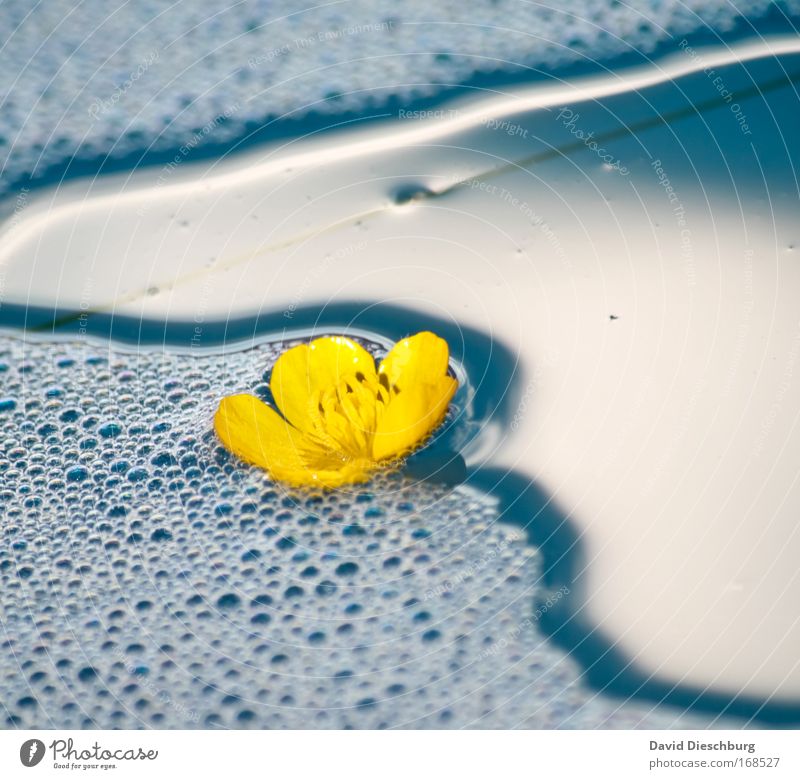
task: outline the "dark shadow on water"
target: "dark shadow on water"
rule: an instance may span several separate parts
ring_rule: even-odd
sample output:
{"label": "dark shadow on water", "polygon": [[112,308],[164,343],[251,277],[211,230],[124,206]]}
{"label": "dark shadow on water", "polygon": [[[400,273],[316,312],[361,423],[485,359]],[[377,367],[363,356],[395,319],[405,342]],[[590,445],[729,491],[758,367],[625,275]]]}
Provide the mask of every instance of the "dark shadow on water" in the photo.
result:
{"label": "dark shadow on water", "polygon": [[[500,499],[500,520],[518,527],[525,532],[530,543],[542,551],[544,559],[543,581],[548,589],[555,590],[562,586],[570,587],[571,595],[561,599],[540,618],[538,624],[551,639],[581,665],[584,679],[593,687],[604,694],[627,700],[663,704],[706,716],[734,717],[769,727],[796,727],[800,721],[800,702],[775,702],[753,697],[712,692],[688,685],[677,685],[648,675],[602,631],[590,624],[580,612],[583,602],[580,586],[575,584],[576,578],[584,568],[585,556],[579,529],[540,487],[520,474],[484,467],[468,476],[467,483]],[[769,638],[764,636],[764,647],[770,646]]]}
{"label": "dark shadow on water", "polygon": [[[207,162],[242,153],[266,144],[288,143],[298,138],[323,133],[332,137],[357,125],[375,125],[397,119],[400,109],[413,113],[429,111],[455,100],[484,93],[503,93],[517,86],[559,81],[569,81],[586,76],[639,66],[679,52],[678,44],[684,37],[693,48],[736,44],[740,40],[773,35],[796,34],[797,17],[787,16],[783,9],[773,5],[767,12],[756,18],[739,17],[728,31],[719,32],[704,24],[686,35],[676,34],[663,40],[651,50],[640,50],[631,46],[628,51],[604,57],[595,51],[573,52],[574,60],[550,67],[535,63],[504,63],[493,71],[477,71],[459,83],[427,84],[435,89],[433,94],[411,99],[401,99],[394,95],[377,91],[371,95],[372,103],[361,112],[337,108],[338,95],[327,97],[324,111],[292,112],[276,115],[267,114],[260,119],[236,124],[232,137],[222,141],[208,140],[193,147],[190,159],[180,152],[186,141],[185,134],[177,142],[157,144],[158,139],[139,131],[133,132],[124,139],[118,139],[117,146],[132,149],[123,154],[94,153],[80,149],[32,175],[27,174],[3,181],[0,187],[0,197],[9,196],[21,188],[31,191],[63,184],[76,179],[128,172],[143,167],[162,167],[177,159],[195,162]],[[471,60],[471,56],[444,52],[439,55],[445,58]],[[229,122],[222,117],[216,117],[221,128]],[[247,63],[241,63],[239,71],[247,71]],[[485,58],[481,58],[479,67],[485,67]]]}
{"label": "dark shadow on water", "polygon": [[[499,499],[500,521],[522,528],[530,543],[542,551],[544,584],[551,591],[565,585],[572,592],[538,619],[537,625],[561,648],[581,665],[586,683],[604,694],[624,700],[673,706],[680,710],[709,716],[722,715],[773,727],[795,727],[800,725],[800,702],[775,702],[747,696],[711,692],[687,685],[677,685],[649,676],[605,634],[587,621],[581,612],[582,598],[577,579],[585,564],[584,545],[577,526],[543,489],[521,474],[488,467],[469,472],[460,456],[442,455],[447,443],[445,435],[441,446],[413,458],[409,471],[414,478],[431,479],[450,485],[464,483]],[[320,334],[351,329],[367,331],[395,340],[413,332],[429,328],[448,340],[454,358],[464,366],[474,392],[472,406],[475,419],[509,426],[521,392],[516,355],[508,345],[495,341],[479,330],[461,327],[457,323],[396,306],[352,302],[294,311],[291,321],[277,311],[229,321],[203,322],[202,345],[206,347],[246,343],[292,330],[308,329]],[[197,323],[142,320],[104,314],[4,305],[0,308],[0,326],[42,335],[89,336],[143,347],[191,348],[196,332]]]}
{"label": "dark shadow on water", "polygon": [[514,393],[517,358],[508,348],[475,329],[463,327],[454,322],[392,305],[348,302],[317,307],[296,309],[288,318],[283,311],[268,311],[237,319],[196,322],[168,322],[134,318],[106,313],[9,304],[0,305],[0,327],[20,329],[39,335],[94,337],[152,349],[159,346],[200,351],[223,346],[243,346],[266,337],[277,338],[298,330],[321,334],[349,329],[366,331],[395,341],[414,332],[430,329],[447,340],[454,359],[465,366],[475,391],[472,403],[476,419],[500,418],[510,420]]}

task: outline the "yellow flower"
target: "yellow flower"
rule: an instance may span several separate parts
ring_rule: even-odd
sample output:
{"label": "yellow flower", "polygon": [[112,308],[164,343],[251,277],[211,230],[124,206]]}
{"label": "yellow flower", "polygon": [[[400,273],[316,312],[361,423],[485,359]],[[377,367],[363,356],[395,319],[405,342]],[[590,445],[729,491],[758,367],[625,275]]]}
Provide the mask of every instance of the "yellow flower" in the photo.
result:
{"label": "yellow flower", "polygon": [[253,395],[241,394],[223,398],[214,417],[215,430],[227,449],[242,459],[265,469],[272,478],[297,486],[319,486],[330,488],[367,480],[372,471],[413,451],[443,420],[458,382],[447,374],[449,353],[446,341],[429,332],[422,332],[398,342],[376,370],[372,355],[355,342],[343,336],[325,337],[287,350],[276,360],[269,385],[281,415]]}

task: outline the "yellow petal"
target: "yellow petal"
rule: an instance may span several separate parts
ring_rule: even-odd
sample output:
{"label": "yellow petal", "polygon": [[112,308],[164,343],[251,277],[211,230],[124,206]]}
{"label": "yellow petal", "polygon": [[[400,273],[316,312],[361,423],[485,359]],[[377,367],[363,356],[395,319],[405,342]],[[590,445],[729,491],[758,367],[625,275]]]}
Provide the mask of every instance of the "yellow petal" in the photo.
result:
{"label": "yellow petal", "polygon": [[449,403],[457,388],[457,381],[449,376],[441,376],[436,383],[420,383],[406,387],[398,395],[393,395],[380,416],[373,441],[372,456],[377,461],[402,455],[409,452],[426,438],[444,419]]}
{"label": "yellow petal", "polygon": [[447,342],[430,332],[422,332],[397,342],[378,368],[379,377],[385,376],[391,388],[401,391],[421,383],[435,384],[446,374],[448,367],[449,351]]}
{"label": "yellow petal", "polygon": [[321,449],[300,432],[294,429],[270,407],[254,396],[245,394],[223,398],[214,417],[214,428],[227,449],[242,459],[266,470],[272,478],[297,486],[334,487],[366,480],[369,475],[370,462],[343,458],[339,453]]}
{"label": "yellow petal", "polygon": [[337,385],[343,375],[361,373],[366,376],[375,377],[374,359],[365,349],[353,341],[343,336],[319,338],[308,344],[299,345],[288,350],[279,357],[272,371],[270,387],[278,407],[285,417],[297,428],[305,432],[315,432],[313,416],[310,412],[310,405],[315,402],[316,393],[328,387]]}
{"label": "yellow petal", "polygon": [[242,394],[223,398],[214,417],[215,430],[227,449],[246,461],[276,473],[305,468],[309,447],[302,434],[292,429],[275,411],[253,395]]}

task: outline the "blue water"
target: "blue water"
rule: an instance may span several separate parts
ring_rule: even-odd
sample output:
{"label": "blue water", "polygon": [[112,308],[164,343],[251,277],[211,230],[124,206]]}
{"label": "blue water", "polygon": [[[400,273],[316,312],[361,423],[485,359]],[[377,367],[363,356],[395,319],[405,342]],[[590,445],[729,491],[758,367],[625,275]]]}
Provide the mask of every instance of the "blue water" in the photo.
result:
{"label": "blue water", "polygon": [[[394,341],[414,328],[428,328],[445,337],[453,346],[453,358],[462,365],[473,393],[470,420],[459,414],[431,446],[410,460],[404,475],[415,485],[412,500],[431,500],[428,490],[433,491],[436,502],[458,485],[468,486],[497,500],[492,522],[518,528],[523,532],[528,544],[541,554],[541,567],[533,580],[523,586],[521,592],[535,614],[541,603],[563,587],[575,592],[577,575],[584,569],[585,560],[579,530],[542,489],[521,475],[492,468],[466,469],[457,451],[468,441],[470,429],[478,428],[488,420],[509,426],[519,393],[514,355],[481,332],[457,327],[450,322],[403,309],[384,305],[339,304],[329,307],[321,314],[317,308],[298,309],[293,327],[313,329],[316,334],[334,332],[372,332]],[[578,597],[558,600],[537,619],[537,627],[547,635],[551,643],[581,666],[580,683],[601,693],[600,701],[608,698],[610,707],[616,709],[623,701],[622,714],[629,707],[641,704],[667,707],[666,711],[685,712],[701,719],[689,722],[689,726],[702,726],[702,722],[732,725],[759,723],[775,726],[790,726],[800,721],[800,708],[798,704],[765,700],[738,695],[717,694],[704,689],[667,683],[639,671],[633,661],[584,618]],[[92,353],[96,364],[114,363],[116,341],[127,351],[132,346],[143,346],[150,352],[190,347],[194,323],[169,323],[130,319],[96,314],[82,322],[68,317],[54,329],[46,313],[33,311],[28,325],[36,326],[47,320],[46,332],[58,334],[60,340],[49,347],[57,361],[59,355],[69,355],[74,348],[68,335],[75,339],[81,326],[91,339],[98,339]],[[227,375],[226,356],[246,353],[254,344],[280,342],[285,320],[278,314],[223,322],[205,322],[208,352],[219,356],[204,358],[204,371],[209,377]],[[175,452],[170,461],[187,463],[181,476],[199,497],[201,484],[191,470],[197,466],[195,453],[215,444],[209,426],[205,431],[203,448]],[[172,523],[168,538],[201,526],[198,521],[219,525],[218,509],[212,501],[198,514],[197,510]],[[198,722],[180,720],[176,724],[168,708],[166,718],[157,719],[151,724],[185,727],[199,725],[211,726],[218,721],[213,701],[200,707],[194,700],[191,710],[205,712]],[[25,370],[24,365],[5,364],[4,370],[20,371],[28,387],[20,400],[21,404],[38,396],[36,374]],[[584,719],[558,704],[546,726],[565,726],[569,716],[576,716],[579,726],[592,727],[591,717]],[[24,727],[45,722],[39,718],[30,719],[10,706],[8,723]],[[677,719],[640,720],[632,714],[627,726],[641,724],[651,727],[661,727],[679,723]],[[267,721],[255,714],[228,726],[265,726]],[[83,721],[83,726],[109,727],[109,720],[99,716]],[[392,719],[391,708],[381,713],[382,721],[393,727],[402,724]],[[49,714],[53,726],[66,726],[74,721]],[[223,640],[228,652],[236,652],[237,635]],[[264,365],[257,361],[252,370],[252,381],[258,381]],[[118,722],[137,727],[147,721],[129,720],[119,715]],[[188,367],[196,357],[184,356],[171,358]],[[465,724],[457,718],[451,720],[439,720],[438,726]],[[114,445],[110,451],[118,453],[120,439],[115,436],[106,442]],[[317,506],[315,515],[325,520],[324,500]],[[214,403],[223,390],[219,390],[200,401]],[[227,620],[225,608],[210,612],[218,619]],[[140,381],[144,383],[150,375],[142,360]],[[133,506],[147,495],[133,492],[131,496]],[[6,317],[23,316],[23,310],[6,310]],[[358,726],[377,726],[373,720],[357,720]],[[272,522],[257,523],[268,536]],[[326,557],[324,544],[311,558]],[[2,494],[5,500],[13,499],[13,487]],[[231,489],[220,482],[218,489],[223,496]],[[160,684],[178,684],[168,674]],[[248,390],[258,392],[261,384],[251,383]],[[13,625],[5,624],[7,635],[13,635]],[[437,533],[437,527],[429,525],[425,533]],[[9,562],[19,555],[0,554]],[[77,476],[73,491],[84,484]],[[89,615],[102,607],[93,602]],[[11,525],[12,538],[17,537],[16,525]],[[184,421],[183,430],[197,425]],[[230,461],[217,447],[217,456]],[[226,391],[247,389],[234,385]],[[238,500],[247,503],[247,496],[243,493]],[[241,542],[241,535],[238,531],[232,537]],[[118,353],[118,359],[124,360],[124,351]],[[5,371],[3,382],[7,383],[9,374]],[[99,516],[93,523],[103,526]],[[58,434],[48,429],[43,435]],[[160,633],[155,633],[152,640],[159,640]],[[46,415],[39,420],[47,426]],[[106,672],[116,679],[112,669]],[[113,343],[104,347],[107,338]],[[161,484],[152,489],[162,491]],[[480,544],[489,543],[484,536]],[[163,445],[147,447],[156,450]],[[189,418],[198,418],[193,411]],[[113,601],[106,608],[113,610]],[[257,672],[252,685],[259,679]],[[145,480],[154,478],[143,474]]]}
{"label": "blue water", "polygon": [[[263,699],[247,700],[247,690],[264,678],[257,659],[268,656],[277,667],[295,659],[278,659],[289,653],[276,646],[268,631],[259,633],[257,646],[241,667],[234,660],[242,633],[279,619],[268,609],[276,594],[249,592],[246,573],[236,582],[227,582],[223,563],[239,570],[240,564],[262,560],[260,574],[266,582],[271,575],[289,602],[300,594],[286,595],[300,575],[290,566],[282,572],[272,570],[293,542],[281,545],[271,532],[275,510],[286,509],[285,522],[295,530],[323,525],[329,516],[342,508],[324,504],[279,506],[281,497],[259,483],[256,474],[224,457],[206,431],[188,444],[176,433],[175,452],[168,451],[159,467],[175,467],[172,477],[186,493],[183,506],[195,499],[202,508],[172,515],[162,534],[145,540],[153,566],[136,561],[132,551],[126,561],[135,575],[152,576],[155,584],[150,596],[123,606],[113,600],[105,600],[101,587],[91,593],[90,609],[76,612],[85,622],[74,624],[61,613],[55,616],[47,587],[57,587],[38,572],[62,567],[63,557],[48,559],[47,548],[37,543],[42,527],[33,481],[26,481],[19,474],[39,467],[11,437],[3,452],[4,485],[2,499],[14,508],[13,519],[2,528],[8,540],[0,564],[6,591],[28,600],[29,615],[22,610],[3,620],[7,641],[34,625],[42,642],[31,650],[35,655],[17,667],[16,649],[6,644],[3,669],[12,678],[16,699],[5,701],[7,727],[69,726],[190,726],[267,727],[281,724],[269,718],[284,709],[290,711],[301,705],[287,692],[270,696],[270,684],[281,690],[285,680],[274,677],[265,685]],[[521,391],[514,354],[483,333],[458,327],[451,322],[395,307],[340,301],[321,312],[317,308],[297,309],[292,320],[292,329],[314,329],[315,333],[350,331],[378,334],[382,339],[395,340],[413,330],[432,329],[450,342],[454,360],[462,365],[473,393],[470,419],[458,417],[430,447],[410,461],[407,473],[421,493],[428,515],[397,542],[399,548],[414,543],[414,554],[424,554],[427,535],[435,532],[436,508],[440,501],[453,500],[482,534],[484,520],[496,532],[500,523],[521,530],[527,546],[541,556],[533,579],[512,582],[512,594],[525,603],[524,613],[536,613],[541,601],[564,589],[576,588],[576,573],[584,568],[580,533],[569,517],[564,516],[546,493],[521,475],[489,468],[468,470],[457,452],[471,436],[471,426],[490,421],[508,427]],[[628,143],[649,128],[667,123],[676,128],[676,146],[664,152],[675,156],[671,170],[680,168],[682,122],[703,121],[707,133],[719,142],[720,148],[694,158],[694,174],[707,183],[729,184],[725,160],[736,159],[736,182],[748,180],[756,187],[763,171],[795,169],[798,151],[790,128],[797,115],[797,85],[800,62],[798,56],[728,67],[725,71],[726,84],[735,91],[759,135],[758,154],[738,128],[732,125],[726,106],[720,106],[705,75],[700,73],[650,89],[646,93],[618,96],[600,105],[581,106],[584,117],[594,111],[598,117],[610,111],[620,120],[608,130],[607,140],[622,139]],[[80,358],[94,366],[116,361],[135,374],[136,362],[130,347],[146,347],[147,353],[167,353],[177,374],[195,357],[173,355],[192,346],[194,323],[132,319],[103,313],[31,308],[19,302],[1,301],[0,325],[8,330],[1,344],[16,356],[4,361],[0,381],[4,415],[30,406],[32,416],[16,417],[7,433],[36,440],[37,454],[46,455],[46,446],[61,446],[72,433],[49,429],[49,415],[72,410],[59,405],[58,384],[38,384],[37,365],[26,365],[19,337],[22,330],[32,337],[36,356],[51,355],[54,364]],[[615,645],[582,617],[579,598],[562,598],[537,619],[536,627],[546,638],[546,652],[560,652],[576,665],[575,674],[556,678],[553,689],[577,679],[588,699],[596,692],[606,709],[629,706],[635,709],[622,726],[642,723],[657,727],[675,725],[684,711],[699,718],[689,724],[724,724],[730,716],[736,724],[755,723],[788,726],[800,723],[800,702],[781,703],[666,683],[641,672]],[[534,60],[472,74],[454,83],[438,83],[422,97],[398,97],[386,89],[360,110],[306,110],[299,114],[271,111],[266,106],[257,117],[227,122],[226,130],[211,135],[193,150],[191,160],[214,159],[262,144],[323,132],[334,134],[355,123],[380,123],[396,116],[399,109],[414,110],[432,108],[456,97],[497,90],[507,85],[567,78],[633,65],[675,50],[677,36],[656,42],[646,51],[613,52],[599,62],[574,57],[558,66],[544,66]],[[32,189],[53,185],[78,176],[92,176],[133,169],[143,165],[161,165],[172,158],[183,141],[166,133],[158,143],[140,131],[126,133],[124,144],[112,136],[106,147],[85,149],[61,141],[62,151],[43,148],[41,136],[27,137],[24,126],[5,130],[7,135],[15,133],[12,145],[6,136],[6,154],[42,159],[33,168],[4,175],[1,189],[12,196],[22,187]],[[104,465],[97,467],[107,489],[117,489],[128,468],[113,470],[114,435],[103,436],[99,419],[74,447],[81,464],[65,469],[64,494],[77,501],[65,512],[79,545],[92,538],[90,551],[105,549],[112,559],[120,545],[141,532],[143,523],[150,530],[147,516],[131,529],[124,524],[124,507],[108,505],[84,522],[81,514],[96,500],[92,467],[83,466],[85,453],[97,450]],[[190,616],[173,614],[172,626],[176,631],[169,640],[180,641],[182,619],[205,641],[200,667],[181,667],[180,680],[162,670],[156,689],[175,683],[160,709],[153,701],[164,697],[144,680],[153,676],[155,663],[166,664],[180,652],[157,645],[165,625],[150,621],[149,610],[171,585],[191,600],[191,587],[203,592],[203,601]],[[513,726],[509,720],[465,721],[445,706],[413,709],[407,719],[395,716],[390,699],[407,694],[401,682],[394,681],[385,700],[366,694],[353,696],[353,713],[318,726],[397,727],[409,725],[446,726]],[[281,343],[287,322],[280,312],[266,311],[258,316],[204,323],[204,356],[215,375],[223,373],[225,354],[240,355],[261,344]],[[732,42],[751,35],[793,31],[797,18],[784,15],[781,5],[753,19],[740,19],[726,30],[698,26],[685,36],[693,47],[718,41]],[[604,709],[590,710],[584,719],[565,703],[556,699],[549,711],[550,718],[533,726],[590,726],[599,721]],[[322,700],[341,695],[339,686],[358,676],[357,658],[362,645],[356,641],[335,646],[352,654],[353,663],[332,668]],[[475,504],[458,504],[453,487],[472,487],[476,492],[496,499],[488,521]],[[416,600],[418,596],[402,598],[402,585],[388,585],[375,599],[400,600],[412,621],[425,611]],[[203,532],[213,524],[213,547],[218,556],[192,568],[191,545],[203,543]],[[129,479],[134,500],[156,503],[150,514],[175,509],[179,502],[159,504],[160,483],[146,497],[145,487]],[[58,659],[51,622],[56,620],[62,630],[87,631],[87,638],[63,649]],[[448,634],[447,617],[441,617],[446,626],[417,631],[425,651],[443,638],[457,642],[459,633]],[[148,445],[148,431],[130,432],[134,422],[126,418],[129,450],[146,459],[159,453],[140,454]],[[326,565],[340,564],[341,547],[329,547],[330,538],[323,534],[313,539],[321,544],[315,551]],[[323,629],[307,629],[301,652],[324,644],[329,637]],[[228,501],[207,502],[207,479],[223,479],[220,489],[227,492]],[[362,498],[365,526],[380,513],[369,514],[369,507],[384,500],[365,491]],[[299,665],[291,670],[294,686],[304,690],[304,668]],[[136,412],[146,415],[146,387],[143,382],[133,402],[143,404]],[[465,660],[462,654],[441,663],[442,672],[458,673],[452,666]],[[663,719],[648,720],[644,713],[653,703],[662,707]],[[333,585],[320,575],[314,581],[321,599]],[[266,363],[253,370],[251,390],[261,385]],[[537,679],[530,665],[523,673],[523,685],[535,688]],[[241,507],[255,502],[263,513],[253,521]],[[153,646],[142,646],[130,636],[141,627]],[[374,544],[386,544],[379,532],[388,530],[384,525],[363,532],[375,535]],[[89,688],[98,697],[93,705],[77,703]],[[244,617],[244,590],[258,612]],[[395,557],[391,543],[381,548],[384,564]],[[177,388],[167,379],[157,393],[166,397]],[[316,619],[313,596],[303,615],[312,623]],[[198,400],[210,408],[214,398],[198,388]],[[97,652],[93,659],[69,658],[70,652]],[[306,570],[315,561],[299,557],[291,561]],[[790,190],[775,192],[770,177],[766,193],[793,196]],[[515,684],[497,684],[501,693],[510,696]],[[183,539],[179,550],[168,546],[174,535]],[[213,118],[220,105],[214,104],[204,118]],[[495,639],[510,628],[505,625],[494,630]],[[191,38],[172,46],[191,48]],[[504,585],[502,571],[497,572],[496,586]],[[68,546],[58,545],[59,555],[68,555]],[[287,716],[285,723],[296,726],[301,721]],[[360,536],[358,529],[352,529],[342,537]],[[106,704],[103,699],[124,700],[124,704]],[[12,89],[4,99],[20,99]],[[419,655],[414,661],[424,665],[426,655]],[[364,528],[354,521],[343,528]],[[636,123],[627,123],[626,116],[637,116]],[[17,471],[13,487],[8,472]],[[363,511],[348,504],[343,511]],[[402,628],[418,639],[416,629]],[[126,635],[125,643],[116,638],[120,631]],[[336,96],[329,96],[326,102],[336,105]],[[198,457],[204,470],[196,473]],[[353,607],[355,601],[342,604],[344,609]],[[507,664],[514,667],[521,661],[514,659]],[[545,655],[555,666],[555,655]],[[56,532],[51,526],[43,535]],[[249,545],[240,548],[242,537]],[[62,593],[67,600],[75,593]],[[173,455],[180,464],[170,464]],[[239,632],[229,633],[232,624]],[[7,391],[13,384],[15,396]],[[109,641],[115,647],[103,649]],[[376,613],[382,620],[387,612]],[[537,160],[521,160],[526,165]],[[152,606],[138,607],[148,601]]]}
{"label": "blue water", "polygon": [[[0,122],[1,194],[47,187],[74,179],[167,164],[190,139],[193,145],[187,161],[215,160],[267,143],[285,142],[320,133],[336,134],[353,126],[393,121],[401,110],[427,110],[457,98],[499,92],[516,84],[565,80],[640,65],[674,54],[683,38],[692,46],[731,45],[743,39],[797,32],[800,17],[794,1],[771,3],[700,3],[700,14],[666,3],[639,10],[651,21],[642,21],[638,35],[614,37],[601,44],[582,39],[573,21],[544,49],[535,34],[547,31],[545,20],[556,14],[575,14],[574,19],[590,18],[591,5],[621,9],[622,4],[600,2],[557,7],[527,6],[530,37],[515,45],[513,57],[492,59],[491,52],[503,38],[513,0],[481,8],[496,15],[497,31],[475,29],[475,45],[460,51],[457,21],[471,28],[476,24],[475,7],[466,18],[453,20],[433,3],[422,4],[422,16],[443,17],[435,38],[423,37],[426,53],[437,65],[426,82],[423,61],[389,40],[382,40],[371,68],[371,89],[359,92],[342,107],[346,84],[318,94],[323,78],[313,68],[332,65],[323,48],[299,48],[313,75],[309,84],[300,79],[296,97],[272,107],[269,95],[228,116],[228,109],[236,95],[258,94],[289,75],[286,59],[276,57],[268,74],[249,67],[248,61],[321,30],[355,23],[334,6],[326,22],[302,15],[290,17],[288,28],[278,30],[268,19],[279,10],[256,1],[229,11],[231,40],[218,39],[225,22],[203,12],[203,4],[193,5],[193,18],[180,19],[181,4],[170,5],[171,13],[153,18],[148,10],[140,21],[136,10],[121,8],[113,15],[120,27],[105,44],[116,56],[99,58],[92,51],[92,39],[103,28],[99,23],[111,9],[104,4],[94,10],[83,3],[87,21],[73,39],[64,34],[63,49],[57,32],[43,40],[36,34],[37,12],[29,14],[27,5],[11,3],[7,19],[4,73],[19,75],[4,96],[4,107],[15,106]],[[180,114],[148,118],[126,111],[124,97],[88,125],[84,122],[94,100],[108,99],[153,52],[163,50],[165,55],[152,66],[149,84],[146,71],[127,93],[140,91],[143,105],[180,106]],[[51,109],[58,120],[45,119],[37,133],[30,128],[36,110],[47,111],[59,87],[59,57],[66,53],[78,63],[84,56],[93,81],[102,76],[104,88],[70,83],[66,104]],[[29,94],[25,76],[31,49],[24,36],[29,28],[51,75],[44,95]],[[192,74],[205,85],[206,93],[186,74],[161,84],[154,74],[176,55],[186,55],[192,63]],[[224,43],[226,54],[223,70],[196,51],[189,30],[214,47]],[[408,70],[393,87],[393,72],[382,72],[382,56]],[[385,17],[399,30],[405,22],[397,11]],[[248,41],[259,30],[263,33],[255,50]],[[28,169],[20,170],[19,160],[31,160]],[[208,122],[215,122],[213,132],[202,132]],[[678,7],[677,20],[670,29],[671,15]],[[135,33],[139,21],[148,25]],[[348,51],[336,56],[346,62]],[[183,114],[191,108],[191,121]]]}

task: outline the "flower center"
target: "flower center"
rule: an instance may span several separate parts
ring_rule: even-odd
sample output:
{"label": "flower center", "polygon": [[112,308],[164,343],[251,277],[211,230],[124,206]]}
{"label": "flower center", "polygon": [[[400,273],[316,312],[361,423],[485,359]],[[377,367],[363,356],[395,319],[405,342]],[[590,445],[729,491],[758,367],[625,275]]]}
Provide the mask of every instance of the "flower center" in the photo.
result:
{"label": "flower center", "polygon": [[344,375],[336,384],[318,390],[312,398],[310,414],[314,428],[314,435],[326,448],[336,450],[353,459],[371,459],[372,443],[377,425],[390,397],[390,392],[385,382],[380,382],[373,376],[368,376],[361,372]]}

